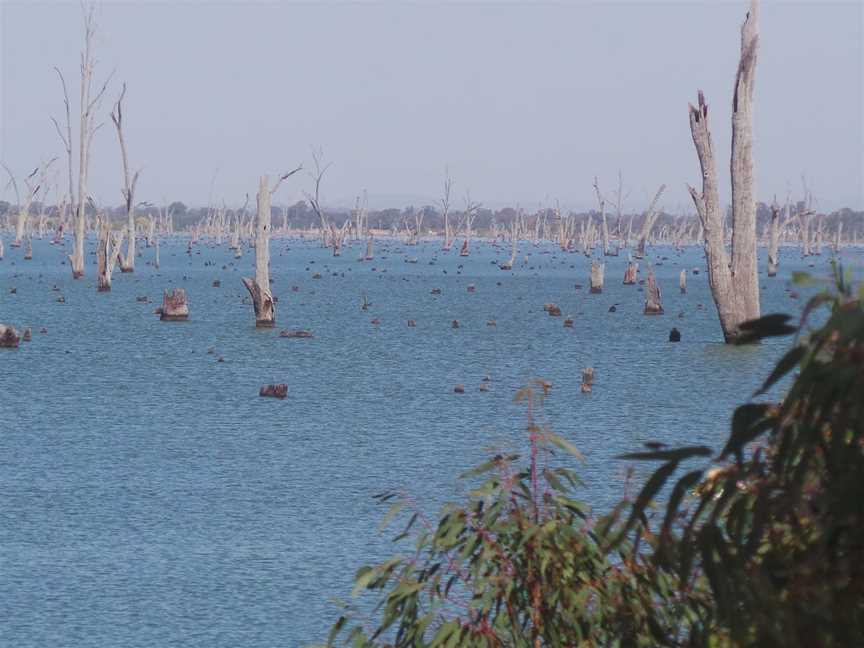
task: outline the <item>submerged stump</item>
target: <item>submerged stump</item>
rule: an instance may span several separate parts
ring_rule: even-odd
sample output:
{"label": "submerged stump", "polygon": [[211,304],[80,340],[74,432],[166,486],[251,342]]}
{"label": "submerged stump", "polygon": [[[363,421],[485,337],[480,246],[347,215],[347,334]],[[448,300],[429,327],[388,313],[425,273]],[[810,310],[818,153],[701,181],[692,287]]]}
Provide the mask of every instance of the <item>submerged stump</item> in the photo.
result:
{"label": "submerged stump", "polygon": [[283,383],[284,384],[274,384],[262,385],[259,391],[259,397],[269,397],[283,399],[287,397],[288,389],[288,385]]}
{"label": "submerged stump", "polygon": [[160,310],[159,308],[160,320],[165,321],[188,321],[189,313],[185,288],[177,288],[170,291],[165,290],[163,294],[163,303]]}
{"label": "submerged stump", "polygon": [[591,393],[592,391],[594,379],[594,372],[593,368],[589,367],[584,369],[582,375],[582,381],[580,389],[582,393]]}
{"label": "submerged stump", "polygon": [[629,262],[624,275],[623,284],[628,285],[632,285],[636,284],[637,279],[638,267],[638,263],[632,262]]}
{"label": "submerged stump", "polygon": [[0,324],[0,348],[16,348],[19,346],[20,336],[17,330],[13,326]]}
{"label": "submerged stump", "polygon": [[605,265],[598,261],[592,262],[590,280],[590,293],[602,293],[604,281]]}
{"label": "submerged stump", "polygon": [[661,292],[656,280],[653,270],[649,270],[648,277],[646,283],[646,298],[644,312],[645,315],[656,315],[663,314],[663,310],[661,296]]}

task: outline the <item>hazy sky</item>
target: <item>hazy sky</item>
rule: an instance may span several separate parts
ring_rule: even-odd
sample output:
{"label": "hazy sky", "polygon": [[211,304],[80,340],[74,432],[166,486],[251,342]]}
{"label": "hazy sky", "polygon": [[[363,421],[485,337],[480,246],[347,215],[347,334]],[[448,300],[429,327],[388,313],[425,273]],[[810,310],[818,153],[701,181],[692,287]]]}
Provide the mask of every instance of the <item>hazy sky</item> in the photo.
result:
{"label": "hazy sky", "polygon": [[[460,207],[465,191],[488,206],[520,203],[528,209],[560,199],[563,205],[584,209],[594,205],[592,182],[596,173],[605,192],[612,191],[619,167],[631,192],[627,207],[643,210],[660,183],[669,185],[662,205],[668,210],[693,209],[683,185],[700,181],[698,164],[689,131],[687,105],[702,87],[709,101],[724,200],[728,200],[729,115],[741,24],[749,4],[745,0],[724,2],[347,2],[138,2],[100,4],[97,79],[116,70],[93,151],[90,192],[102,203],[120,203],[119,147],[108,113],[123,81],[128,84],[124,118],[131,165],[143,168],[137,198],[206,204],[215,173],[214,199],[237,205],[257,188],[257,175],[311,164],[311,146],[321,147],[332,165],[323,182],[324,204],[344,205],[365,188],[374,206],[430,202],[439,196],[445,166],[449,166]],[[763,3],[756,106],[757,192],[764,201],[791,188],[797,198],[804,172],[821,209],[864,205],[864,2]],[[63,69],[76,107],[81,30],[79,3],[0,1],[0,157],[19,174],[32,170],[42,158],[64,154],[49,117],[63,118],[62,93],[53,66]],[[312,186],[306,173],[291,179],[275,198],[277,203],[293,202]]]}

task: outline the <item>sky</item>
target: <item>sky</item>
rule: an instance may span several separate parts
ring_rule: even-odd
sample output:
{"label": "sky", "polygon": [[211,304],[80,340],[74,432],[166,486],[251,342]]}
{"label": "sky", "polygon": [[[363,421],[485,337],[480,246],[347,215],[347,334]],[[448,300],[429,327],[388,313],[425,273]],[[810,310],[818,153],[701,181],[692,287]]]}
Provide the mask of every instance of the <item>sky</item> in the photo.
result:
{"label": "sky", "polygon": [[[661,204],[666,211],[694,212],[685,183],[700,184],[698,163],[689,130],[687,106],[703,88],[709,104],[723,200],[729,201],[730,110],[742,23],[749,5],[745,0],[702,2],[431,2],[137,2],[99,3],[96,80],[113,75],[93,145],[90,192],[102,204],[119,204],[122,179],[118,142],[108,114],[123,82],[127,83],[124,120],[131,167],[141,170],[137,198],[157,203],[175,200],[198,206],[214,201],[238,206],[257,189],[257,177],[304,165],[304,171],[285,182],[273,202],[290,205],[312,189],[312,149],[321,149],[329,166],[321,186],[324,206],[347,206],[365,189],[372,207],[431,204],[439,199],[446,169],[452,177],[455,208],[463,205],[465,194],[491,208],[518,204],[530,210],[555,202],[572,209],[594,208],[593,177],[608,196],[622,171],[628,210],[643,211],[660,184],[668,185]],[[820,210],[864,206],[864,2],[763,2],[756,86],[755,151],[758,199],[800,197],[804,174]],[[65,178],[65,153],[49,117],[63,121],[62,91],[53,66],[63,69],[77,110],[78,62],[82,39],[80,3],[0,0],[0,157],[17,175],[27,174],[44,159],[60,156],[55,169]],[[0,199],[15,200],[9,188]]]}

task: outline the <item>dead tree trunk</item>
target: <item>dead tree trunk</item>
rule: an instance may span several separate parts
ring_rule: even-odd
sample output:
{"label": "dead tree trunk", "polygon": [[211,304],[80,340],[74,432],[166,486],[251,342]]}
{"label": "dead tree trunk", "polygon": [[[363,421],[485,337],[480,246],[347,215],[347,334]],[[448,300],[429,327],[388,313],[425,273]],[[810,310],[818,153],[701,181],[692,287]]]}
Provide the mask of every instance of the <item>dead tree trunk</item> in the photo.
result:
{"label": "dead tree trunk", "polygon": [[595,192],[599,205],[602,231],[603,247],[603,256],[610,256],[611,254],[609,246],[609,237],[608,226],[606,216],[606,201],[600,191],[598,178],[595,175],[594,186]]}
{"label": "dead tree trunk", "polygon": [[[77,202],[75,208],[74,244],[73,253],[69,258],[74,279],[83,277],[85,268],[84,245],[86,234],[86,213],[88,176],[90,159],[90,149],[94,133],[98,128],[94,121],[99,105],[106,90],[110,77],[96,94],[92,96],[92,84],[95,62],[93,51],[93,43],[95,32],[95,8],[91,6],[84,6],[84,48],[81,54],[80,75],[79,155]],[[68,93],[65,97],[68,119]],[[67,87],[63,80],[64,95]],[[68,143],[71,150],[71,139]]]}
{"label": "dead tree trunk", "polygon": [[663,314],[663,309],[662,305],[661,292],[656,280],[654,273],[653,268],[649,268],[648,275],[645,288],[646,296],[644,311],[644,315],[654,315]]}
{"label": "dead tree trunk", "polygon": [[642,259],[645,255],[648,239],[655,222],[657,215],[657,204],[665,189],[665,184],[660,186],[645,214],[640,233],[638,245],[634,255],[638,259]]}
{"label": "dead tree trunk", "polygon": [[623,284],[628,285],[632,285],[636,284],[637,279],[638,267],[638,263],[630,261],[625,271],[623,282]]}
{"label": "dead tree trunk", "polygon": [[135,189],[140,172],[138,170],[130,179],[127,151],[122,128],[122,101],[125,95],[126,87],[125,82],[119,97],[111,114],[111,118],[115,126],[121,151],[124,185],[122,192],[125,203],[127,218],[128,238],[126,259],[121,259],[120,265],[121,273],[134,272],[136,235],[135,230],[135,220],[134,197]]}
{"label": "dead tree trunk", "polygon": [[602,293],[604,281],[605,268],[605,264],[595,260],[592,262],[590,280],[590,293]]}
{"label": "dead tree trunk", "polygon": [[685,294],[687,290],[686,285],[686,278],[687,276],[686,269],[682,269],[679,276],[679,287],[681,294]]}
{"label": "dead tree trunk", "polygon": [[257,197],[256,242],[255,248],[256,260],[256,274],[254,280],[246,277],[241,279],[252,297],[256,321],[256,327],[263,328],[269,328],[274,326],[276,316],[274,299],[270,289],[269,266],[270,257],[269,246],[271,230],[271,197],[276,191],[284,180],[300,170],[300,166],[293,171],[282,175],[271,191],[269,184],[269,179],[267,175],[261,175]]}
{"label": "dead tree trunk", "polygon": [[779,231],[780,209],[775,196],[775,199],[771,206],[771,216],[769,234],[768,259],[767,275],[770,277],[776,276],[779,263]]}
{"label": "dead tree trunk", "polygon": [[113,271],[119,256],[123,238],[123,232],[121,231],[116,238],[112,238],[110,230],[110,222],[107,216],[103,215],[100,220],[99,229],[99,235],[97,249],[97,290],[100,292],[107,292],[111,290],[111,283]]}
{"label": "dead tree trunk", "polygon": [[752,111],[758,46],[758,0],[751,0],[751,9],[741,29],[741,51],[733,96],[731,173],[732,189],[732,257],[730,266],[724,243],[724,214],[719,198],[716,164],[713,145],[708,123],[708,109],[703,93],[699,92],[698,107],[689,106],[691,132],[702,170],[703,185],[701,194],[692,187],[688,187],[705,230],[705,249],[708,262],[709,285],[717,308],[725,340],[729,343],[738,337],[740,324],[760,316],[759,290],[756,263],[756,205],[754,196]]}
{"label": "dead tree trunk", "polygon": [[184,289],[180,288],[176,288],[171,291],[165,290],[163,294],[163,303],[160,310],[159,308],[160,320],[165,321],[183,321],[188,320],[189,312],[186,293]]}

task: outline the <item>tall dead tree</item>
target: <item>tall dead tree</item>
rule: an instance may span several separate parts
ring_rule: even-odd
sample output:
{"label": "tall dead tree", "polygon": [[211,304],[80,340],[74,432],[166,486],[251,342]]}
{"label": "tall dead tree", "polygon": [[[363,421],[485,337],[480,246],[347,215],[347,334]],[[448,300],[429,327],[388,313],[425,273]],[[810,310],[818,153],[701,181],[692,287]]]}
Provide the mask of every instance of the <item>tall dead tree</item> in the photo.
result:
{"label": "tall dead tree", "polygon": [[445,169],[445,175],[443,195],[440,201],[442,208],[444,227],[444,240],[442,250],[449,251],[452,247],[454,238],[450,227],[449,218],[452,182],[448,172]]}
{"label": "tall dead tree", "polygon": [[756,210],[753,168],[753,107],[755,72],[759,43],[758,34],[759,0],[751,0],[751,7],[741,29],[741,48],[732,101],[732,139],[731,166],[732,201],[732,251],[731,266],[724,244],[724,211],[720,203],[715,156],[708,120],[708,107],[702,92],[698,92],[698,107],[689,106],[689,117],[692,136],[701,166],[703,184],[701,193],[688,186],[704,228],[709,284],[718,312],[725,340],[730,342],[738,338],[741,323],[760,317],[760,307],[757,269]]}
{"label": "tall dead tree", "polygon": [[[86,213],[88,176],[90,160],[90,151],[94,134],[102,124],[95,124],[96,113],[110,81],[110,75],[98,91],[94,94],[92,88],[95,63],[93,44],[96,29],[95,16],[95,5],[83,5],[84,46],[81,53],[80,68],[79,140],[78,185],[77,197],[70,186],[70,200],[74,206],[74,241],[73,254],[69,256],[74,279],[83,277],[85,268],[84,245],[86,234]],[[67,120],[67,128],[65,136],[54,119],[55,126],[66,148],[69,159],[70,185],[72,173],[71,168],[72,148],[70,104],[65,80],[59,69],[55,68],[61,80],[66,108]]]}
{"label": "tall dead tree", "polygon": [[120,255],[124,234],[122,230],[113,237],[110,227],[110,219],[107,214],[97,214],[98,227],[97,260],[97,291],[102,292],[111,291],[111,285],[113,270]]}
{"label": "tall dead tree", "polygon": [[660,186],[651,203],[645,213],[644,218],[640,232],[639,242],[636,250],[633,255],[639,259],[644,258],[648,239],[657,217],[658,213],[657,208],[657,204],[665,189],[665,184]]}
{"label": "tall dead tree", "polygon": [[[779,242],[780,220],[780,208],[775,196],[774,200],[771,206],[771,218],[769,226],[768,260],[767,275],[770,277],[776,276],[779,263]],[[789,199],[787,196],[787,203],[786,207],[787,213],[789,208]]]}
{"label": "tall dead tree", "polygon": [[313,150],[313,160],[315,167],[315,174],[313,177],[315,185],[314,194],[307,192],[304,193],[321,223],[323,242],[325,247],[336,246],[333,235],[333,229],[326,216],[320,204],[320,188],[321,182],[330,164],[323,164],[323,152]]}
{"label": "tall dead tree", "polygon": [[271,190],[268,176],[263,174],[260,178],[257,199],[256,242],[255,250],[256,258],[256,274],[254,280],[246,277],[242,278],[243,283],[251,295],[256,319],[256,327],[269,328],[275,325],[275,303],[270,289],[269,266],[270,257],[269,248],[271,229],[271,196],[276,192],[283,181],[298,172],[303,167],[299,167],[282,175]]}
{"label": "tall dead tree", "polygon": [[600,214],[602,231],[603,249],[603,255],[608,256],[612,255],[609,245],[609,237],[608,226],[606,216],[606,201],[600,191],[598,178],[595,175],[594,184],[595,193],[600,209]]}
{"label": "tall dead tree", "polygon": [[130,178],[127,150],[123,130],[122,102],[126,92],[126,84],[124,83],[119,97],[111,114],[111,118],[115,126],[121,153],[124,182],[122,193],[124,199],[127,218],[128,238],[126,258],[121,258],[120,266],[121,272],[134,272],[136,238],[135,233],[135,219],[134,196],[140,170],[135,172]]}

